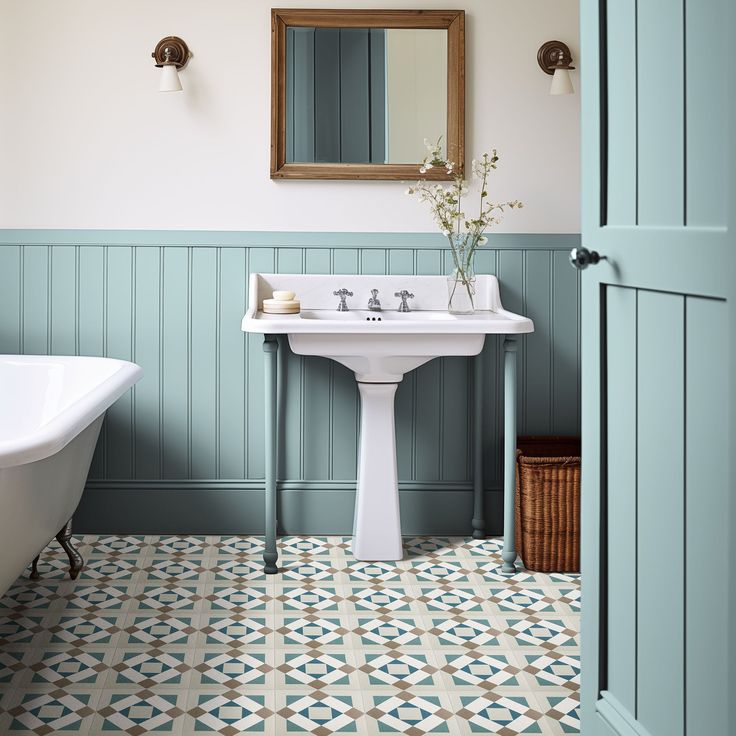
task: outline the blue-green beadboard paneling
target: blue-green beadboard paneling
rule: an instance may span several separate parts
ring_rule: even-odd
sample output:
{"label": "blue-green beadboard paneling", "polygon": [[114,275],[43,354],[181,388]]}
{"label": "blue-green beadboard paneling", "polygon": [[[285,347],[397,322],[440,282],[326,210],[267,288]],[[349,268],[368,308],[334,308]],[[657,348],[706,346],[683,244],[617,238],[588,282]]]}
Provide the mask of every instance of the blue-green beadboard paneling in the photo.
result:
{"label": "blue-green beadboard paneling", "polygon": [[[257,233],[253,232],[0,230],[0,352],[76,353],[133,359],[145,368],[145,378],[110,410],[93,463],[89,485],[78,513],[80,528],[92,531],[259,531],[262,527],[260,490],[264,471],[262,337],[240,332],[250,272],[339,273],[356,273],[443,274],[447,269],[444,238],[430,233]],[[579,243],[579,235],[495,235],[477,258],[477,272],[498,274],[504,306],[534,318],[538,332],[522,338],[519,356],[519,433],[570,434],[579,432],[579,282],[567,261],[567,251]],[[280,394],[283,399],[281,523],[286,532],[349,532],[352,525],[352,492],[357,456],[359,405],[353,377],[347,369],[324,359],[297,357],[280,349]],[[397,446],[406,532],[459,533],[468,530],[472,513],[472,364],[464,358],[449,358],[430,362],[405,378],[397,393]],[[484,472],[489,530],[499,531],[502,427],[498,337],[487,339],[484,356],[488,384],[484,393]]]}

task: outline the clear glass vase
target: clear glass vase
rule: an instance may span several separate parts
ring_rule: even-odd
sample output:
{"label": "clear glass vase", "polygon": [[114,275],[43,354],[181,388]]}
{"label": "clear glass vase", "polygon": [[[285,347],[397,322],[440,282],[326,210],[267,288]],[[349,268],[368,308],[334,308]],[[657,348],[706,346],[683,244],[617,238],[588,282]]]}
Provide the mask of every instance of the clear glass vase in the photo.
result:
{"label": "clear glass vase", "polygon": [[476,279],[473,266],[474,247],[470,236],[465,234],[453,234],[449,236],[453,263],[453,269],[447,277],[448,297],[448,311],[452,314],[473,314],[475,310],[476,284]]}

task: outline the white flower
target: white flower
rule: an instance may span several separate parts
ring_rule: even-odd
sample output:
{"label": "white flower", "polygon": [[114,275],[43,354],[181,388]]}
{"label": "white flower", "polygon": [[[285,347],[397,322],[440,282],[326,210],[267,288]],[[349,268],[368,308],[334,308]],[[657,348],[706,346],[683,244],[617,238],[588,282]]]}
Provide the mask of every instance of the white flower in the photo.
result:
{"label": "white flower", "polygon": [[445,236],[448,236],[452,233],[448,230],[443,230],[442,234]]}
{"label": "white flower", "polygon": [[478,240],[479,245],[483,245],[487,243],[488,242],[488,238],[485,236],[481,236]]}
{"label": "white flower", "polygon": [[433,166],[431,162],[427,162],[425,165],[426,170],[427,169],[429,169],[433,168]]}
{"label": "white flower", "polygon": [[419,172],[423,174],[426,173],[427,170],[425,166],[421,166],[423,167],[420,167]]}

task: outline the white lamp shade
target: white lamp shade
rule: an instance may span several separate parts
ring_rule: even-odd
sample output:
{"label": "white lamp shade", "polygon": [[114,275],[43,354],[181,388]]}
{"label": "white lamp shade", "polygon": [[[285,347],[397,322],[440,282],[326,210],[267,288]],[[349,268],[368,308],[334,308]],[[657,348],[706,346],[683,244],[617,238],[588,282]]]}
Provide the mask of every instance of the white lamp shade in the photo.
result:
{"label": "white lamp shade", "polygon": [[165,64],[162,68],[162,72],[160,82],[159,91],[163,92],[178,91],[182,90],[181,84],[176,66],[172,64]]}
{"label": "white lamp shade", "polygon": [[574,90],[571,79],[569,70],[564,68],[557,68],[554,72],[551,84],[550,91],[550,95],[560,95],[573,94]]}

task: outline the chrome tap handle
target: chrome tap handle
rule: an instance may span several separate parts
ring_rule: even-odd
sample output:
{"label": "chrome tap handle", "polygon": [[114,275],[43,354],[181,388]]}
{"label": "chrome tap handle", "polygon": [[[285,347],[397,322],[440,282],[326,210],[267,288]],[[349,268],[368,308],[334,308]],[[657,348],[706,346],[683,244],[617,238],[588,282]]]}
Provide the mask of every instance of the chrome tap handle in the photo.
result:
{"label": "chrome tap handle", "polygon": [[402,313],[407,313],[411,311],[407,303],[407,299],[414,298],[414,294],[405,289],[395,293],[395,297],[398,297],[402,300],[397,310]]}
{"label": "chrome tap handle", "polygon": [[371,289],[371,296],[368,301],[368,309],[371,311],[381,311],[381,305],[380,301],[378,297],[379,289]]}
{"label": "chrome tap handle", "polygon": [[345,312],[349,311],[346,301],[347,296],[353,297],[353,292],[343,287],[342,289],[334,291],[333,295],[340,297],[340,302],[336,311]]}

